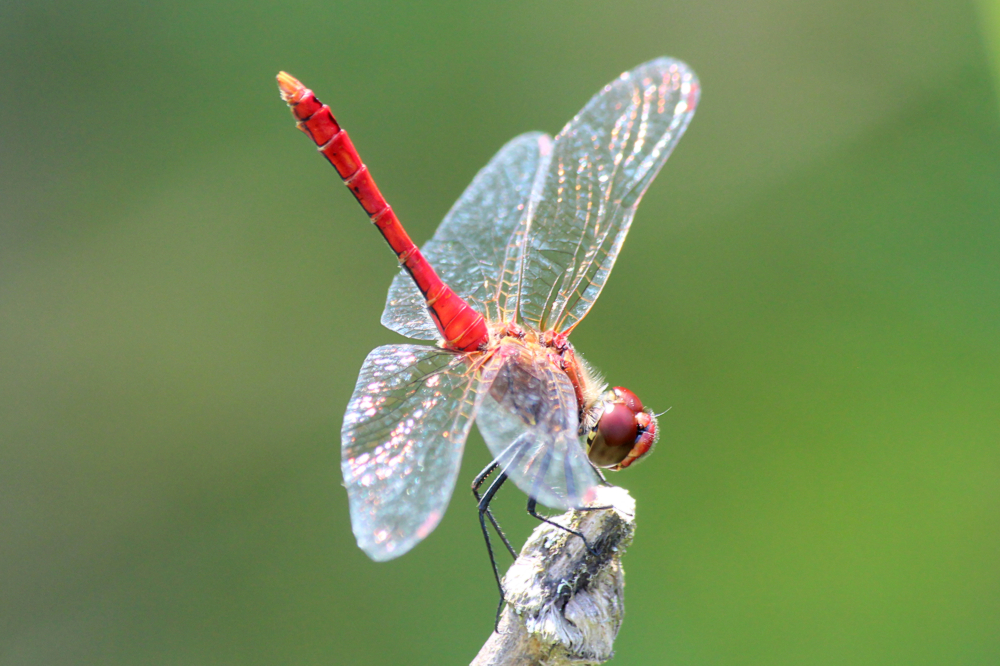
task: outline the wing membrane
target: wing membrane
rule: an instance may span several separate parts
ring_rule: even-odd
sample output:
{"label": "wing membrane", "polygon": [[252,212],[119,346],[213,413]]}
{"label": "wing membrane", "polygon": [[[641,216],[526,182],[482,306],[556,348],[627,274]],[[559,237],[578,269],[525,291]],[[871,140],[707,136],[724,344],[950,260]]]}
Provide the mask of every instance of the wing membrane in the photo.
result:
{"label": "wing membrane", "polygon": [[342,471],[349,498],[352,526],[359,546],[375,561],[389,560],[406,552],[436,528],[451,497],[465,443],[480,396],[481,377],[468,356],[430,347],[411,345],[390,345],[377,348],[366,358],[345,415],[342,431]]}
{"label": "wing membrane", "polygon": [[[500,275],[506,259],[512,233],[526,214],[540,164],[547,164],[551,139],[541,133],[526,133],[508,142],[478,174],[444,219],[433,237],[420,249],[446,284],[490,320],[503,321],[513,317],[513,305],[508,313],[507,297],[512,288],[500,284]],[[382,317],[383,325],[401,334],[415,339],[436,340],[439,334],[426,309],[423,298],[406,272],[402,269],[393,280]]]}
{"label": "wing membrane", "polygon": [[526,234],[519,283],[521,287],[519,306],[521,320],[539,330],[569,331],[586,315],[605,283],[631,224],[639,200],[670,154],[692,118],[699,96],[699,83],[693,72],[683,62],[663,57],[625,73],[602,90],[556,136],[543,190]]}
{"label": "wing membrane", "polygon": [[522,491],[545,505],[556,508],[572,508],[584,505],[588,493],[599,481],[588,460],[578,434],[578,411],[574,390],[566,374],[551,362],[548,350],[528,348],[516,342],[503,344],[496,357],[498,366],[490,388],[483,400],[477,416],[477,424],[489,448],[509,476]]}

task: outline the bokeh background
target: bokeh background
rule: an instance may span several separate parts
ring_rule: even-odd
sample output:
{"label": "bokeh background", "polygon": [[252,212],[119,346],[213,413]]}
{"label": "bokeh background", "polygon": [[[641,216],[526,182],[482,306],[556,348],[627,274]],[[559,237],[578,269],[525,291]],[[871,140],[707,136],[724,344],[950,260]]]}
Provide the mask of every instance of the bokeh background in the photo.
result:
{"label": "bokeh background", "polygon": [[[627,614],[614,663],[695,665],[1000,664],[1000,125],[990,47],[1000,43],[999,7],[953,0],[748,0],[488,3],[92,1],[43,0],[0,4],[0,664],[465,664],[490,633],[496,594],[466,484],[489,458],[478,434],[472,435],[453,505],[436,533],[402,559],[375,565],[354,546],[339,471],[339,428],[357,371],[370,348],[400,339],[377,323],[395,262],[333,172],[295,129],[273,83],[276,70],[289,69],[333,106],[415,239],[425,240],[476,172],[507,139],[532,128],[555,132],[602,86],[623,70],[665,53],[691,62],[704,84],[699,114],[642,205],[611,282],[573,341],[595,366],[667,414],[656,455],[615,479],[638,500],[639,530],[627,558]],[[532,528],[513,490],[499,502],[499,517],[518,541]]]}

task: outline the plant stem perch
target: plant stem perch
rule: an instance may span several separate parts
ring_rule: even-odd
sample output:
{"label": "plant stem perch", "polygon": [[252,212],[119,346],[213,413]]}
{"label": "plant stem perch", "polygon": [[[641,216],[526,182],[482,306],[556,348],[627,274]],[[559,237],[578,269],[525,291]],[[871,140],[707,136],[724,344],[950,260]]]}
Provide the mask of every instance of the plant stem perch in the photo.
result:
{"label": "plant stem perch", "polygon": [[583,533],[596,553],[589,552],[582,540],[556,527],[543,523],[535,529],[503,580],[507,603],[499,624],[500,632],[490,636],[471,666],[556,666],[604,663],[613,656],[612,646],[624,617],[624,574],[620,560],[633,537],[635,526],[635,503],[626,490],[612,486],[598,486],[593,506],[611,507],[606,509],[568,512],[551,520]]}

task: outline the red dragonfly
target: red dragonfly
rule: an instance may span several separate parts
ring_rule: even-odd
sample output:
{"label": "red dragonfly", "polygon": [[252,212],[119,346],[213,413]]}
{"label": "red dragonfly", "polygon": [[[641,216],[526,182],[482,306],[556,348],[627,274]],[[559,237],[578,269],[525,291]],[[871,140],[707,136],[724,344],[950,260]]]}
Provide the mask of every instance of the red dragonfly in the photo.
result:
{"label": "red dragonfly", "polygon": [[[342,468],[357,545],[376,561],[400,556],[435,530],[452,496],[465,442],[474,420],[495,458],[473,484],[485,537],[488,518],[514,556],[489,510],[489,500],[508,477],[529,497],[528,511],[537,518],[536,503],[563,509],[585,507],[602,478],[598,468],[623,469],[650,451],[657,438],[657,416],[626,388],[608,388],[574,350],[567,337],[591,309],[609,276],[641,198],[689,124],[700,96],[699,81],[684,62],[662,57],[625,72],[606,86],[553,138],[543,133],[526,133],[508,142],[477,175],[422,250],[414,245],[329,109],[295,78],[283,72],[277,76],[281,93],[302,129],[334,167],[397,256],[402,268],[390,287],[381,322],[394,332],[435,345],[396,344],[377,347],[365,360],[343,421]],[[478,489],[496,470],[500,472],[482,496]]]}

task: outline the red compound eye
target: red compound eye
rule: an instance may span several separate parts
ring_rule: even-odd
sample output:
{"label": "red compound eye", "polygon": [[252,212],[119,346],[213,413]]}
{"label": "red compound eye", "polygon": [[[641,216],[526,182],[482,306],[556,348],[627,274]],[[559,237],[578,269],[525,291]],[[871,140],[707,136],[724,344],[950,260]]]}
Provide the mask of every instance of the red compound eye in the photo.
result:
{"label": "red compound eye", "polygon": [[638,432],[636,416],[625,404],[613,403],[606,407],[597,425],[596,434],[589,450],[588,454],[592,462],[599,467],[614,467],[623,461],[630,453],[635,443]]}
{"label": "red compound eye", "polygon": [[627,467],[650,451],[657,438],[657,420],[651,411],[643,407],[642,403],[634,393],[622,387],[616,387],[604,395],[603,411],[600,415],[592,434],[588,456],[595,466],[617,470]]}
{"label": "red compound eye", "polygon": [[610,409],[606,409],[598,424],[599,435],[603,437],[607,445],[613,447],[631,447],[635,440],[637,433],[637,426],[634,413],[626,405],[614,404]]}

